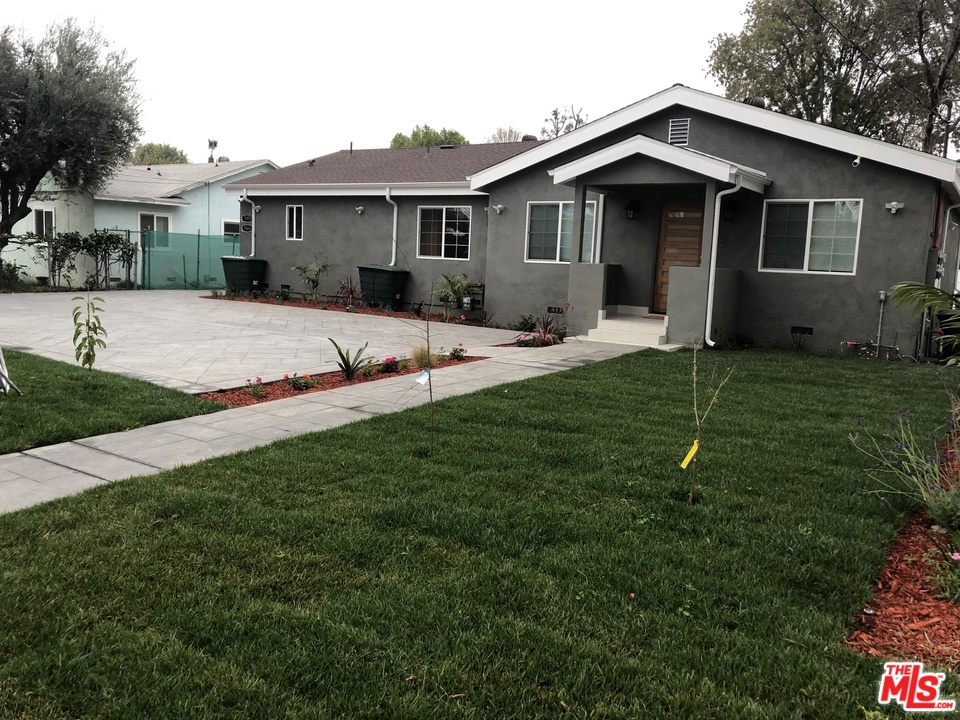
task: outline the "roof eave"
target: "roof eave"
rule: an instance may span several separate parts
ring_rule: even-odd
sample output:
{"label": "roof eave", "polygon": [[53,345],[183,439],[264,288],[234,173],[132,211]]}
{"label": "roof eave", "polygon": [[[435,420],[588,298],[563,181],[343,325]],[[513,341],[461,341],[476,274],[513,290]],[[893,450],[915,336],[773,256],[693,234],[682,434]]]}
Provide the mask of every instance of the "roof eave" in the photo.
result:
{"label": "roof eave", "polygon": [[94,201],[101,201],[131,203],[170,206],[190,206],[190,202],[180,198],[150,198],[122,196],[94,195]]}
{"label": "roof eave", "polygon": [[228,195],[239,196],[245,191],[248,196],[265,197],[293,196],[310,197],[330,196],[334,197],[367,196],[385,196],[388,190],[392,196],[485,196],[488,194],[471,190],[468,182],[392,183],[371,183],[301,184],[297,183],[277,184],[252,184],[246,185],[241,181],[224,186]]}
{"label": "roof eave", "polygon": [[572,185],[579,176],[600,169],[620,160],[638,155],[664,162],[719,181],[734,183],[739,176],[743,188],[762,194],[771,182],[764,174],[749,170],[732,162],[694,152],[643,136],[635,136],[549,171],[556,184]]}

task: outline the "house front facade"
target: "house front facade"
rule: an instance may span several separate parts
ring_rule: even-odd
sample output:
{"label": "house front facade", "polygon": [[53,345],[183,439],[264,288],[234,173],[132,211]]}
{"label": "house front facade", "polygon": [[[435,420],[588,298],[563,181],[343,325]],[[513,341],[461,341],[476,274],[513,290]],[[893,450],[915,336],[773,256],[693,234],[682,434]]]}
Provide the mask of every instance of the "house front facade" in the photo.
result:
{"label": "house front facade", "polygon": [[502,324],[553,307],[567,307],[570,329],[602,339],[633,339],[640,344],[720,342],[742,335],[758,344],[788,346],[799,339],[811,350],[832,350],[845,341],[895,343],[911,355],[929,340],[917,320],[886,303],[885,294],[898,281],[921,281],[953,290],[957,277],[957,208],[960,192],[956,163],[676,85],[549,142],[337,153],[228,185],[227,192],[242,197],[254,219],[240,236],[243,251],[267,259],[269,286],[297,285],[294,267],[320,252],[339,267],[329,282],[363,264],[395,265],[411,271],[403,300],[422,303],[441,274],[463,273],[486,284],[485,312]]}

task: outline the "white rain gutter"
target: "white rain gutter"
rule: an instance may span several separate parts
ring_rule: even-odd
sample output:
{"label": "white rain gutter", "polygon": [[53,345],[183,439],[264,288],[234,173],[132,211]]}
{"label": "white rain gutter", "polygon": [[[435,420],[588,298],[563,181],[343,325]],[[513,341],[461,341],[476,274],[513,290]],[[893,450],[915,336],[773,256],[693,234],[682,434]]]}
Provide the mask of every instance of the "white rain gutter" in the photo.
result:
{"label": "white rain gutter", "polygon": [[723,197],[735,193],[742,188],[742,178],[739,172],[736,176],[736,183],[734,187],[720,192],[715,196],[714,218],[712,231],[711,254],[708,288],[704,340],[706,344],[712,347],[716,344],[711,337],[711,332],[713,313],[716,267],[721,208],[721,201]]}
{"label": "white rain gutter", "polygon": [[391,260],[389,264],[391,267],[395,266],[397,261],[398,245],[397,237],[398,233],[398,205],[391,197],[391,187],[386,187],[385,200],[393,206],[392,244],[392,249]]}
{"label": "white rain gutter", "polygon": [[[247,195],[247,189],[245,188],[241,191],[240,201],[249,203],[251,207],[251,249],[250,256],[253,257],[256,253],[256,229],[255,225],[256,221],[256,207],[255,202],[250,199]],[[241,216],[241,227],[242,225],[242,218]]]}

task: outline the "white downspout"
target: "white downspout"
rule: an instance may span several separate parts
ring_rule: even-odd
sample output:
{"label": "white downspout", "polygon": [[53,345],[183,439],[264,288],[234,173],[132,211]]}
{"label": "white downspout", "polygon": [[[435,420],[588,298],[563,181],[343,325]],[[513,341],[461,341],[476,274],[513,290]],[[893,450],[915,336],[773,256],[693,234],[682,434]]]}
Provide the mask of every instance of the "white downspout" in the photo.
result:
{"label": "white downspout", "polygon": [[393,206],[392,245],[392,252],[390,264],[388,265],[392,267],[396,265],[398,249],[398,241],[397,237],[398,231],[398,205],[391,197],[391,191],[390,187],[386,187],[385,200]]}
{"label": "white downspout", "polygon": [[[952,212],[960,208],[960,204],[955,204],[947,207],[944,216],[943,224],[941,232],[941,239],[944,256],[944,260],[946,260],[946,240],[949,228],[949,219]],[[940,288],[942,283],[942,276],[940,277],[935,277],[935,287]],[[954,294],[957,291],[958,279],[955,274],[954,281]],[[958,268],[960,268],[960,247],[958,247]]]}
{"label": "white downspout", "polygon": [[707,304],[704,338],[705,343],[712,347],[716,344],[712,339],[711,334],[713,311],[716,267],[722,198],[740,190],[742,185],[742,177],[737,173],[735,187],[719,192],[715,197],[714,219],[712,231],[711,254],[708,285]]}
{"label": "white downspout", "polygon": [[241,202],[246,202],[250,204],[251,208],[251,249],[250,256],[253,257],[256,253],[256,229],[255,225],[256,221],[256,207],[255,202],[250,199],[247,195],[247,190],[245,187],[242,191],[240,198]]}

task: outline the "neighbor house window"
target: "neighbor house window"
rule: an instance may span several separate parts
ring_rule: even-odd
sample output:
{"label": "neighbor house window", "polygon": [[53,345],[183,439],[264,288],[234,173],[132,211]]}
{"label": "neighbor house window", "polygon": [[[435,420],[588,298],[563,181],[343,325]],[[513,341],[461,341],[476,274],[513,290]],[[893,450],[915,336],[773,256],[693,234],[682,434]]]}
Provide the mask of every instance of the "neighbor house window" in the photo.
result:
{"label": "neighbor house window", "polygon": [[161,249],[168,249],[170,245],[169,242],[169,234],[171,231],[171,219],[169,215],[165,215],[149,213],[139,213],[139,226],[144,245],[146,247]]}
{"label": "neighbor house window", "polygon": [[38,209],[34,211],[35,229],[34,231],[37,236],[46,239],[53,239],[55,230],[55,221],[54,210],[50,209]]}
{"label": "neighbor house window", "polygon": [[[528,203],[527,251],[526,258],[529,261],[550,262],[570,262],[574,243],[574,231],[573,226],[574,206],[573,202],[555,202],[551,203]],[[588,201],[585,207],[583,247],[580,262],[590,262],[592,256],[596,205],[595,201]]]}
{"label": "neighbor house window", "polygon": [[240,228],[240,221],[225,220],[221,220],[222,230],[221,234],[223,238],[222,244],[236,248],[239,244]]}
{"label": "neighbor house window", "polygon": [[286,240],[303,240],[303,205],[286,205]]}
{"label": "neighbor house window", "polygon": [[471,207],[419,207],[418,257],[469,260]]}
{"label": "neighbor house window", "polygon": [[765,206],[760,263],[760,270],[851,274],[855,272],[862,202],[858,200],[842,199],[838,200],[768,201]]}

